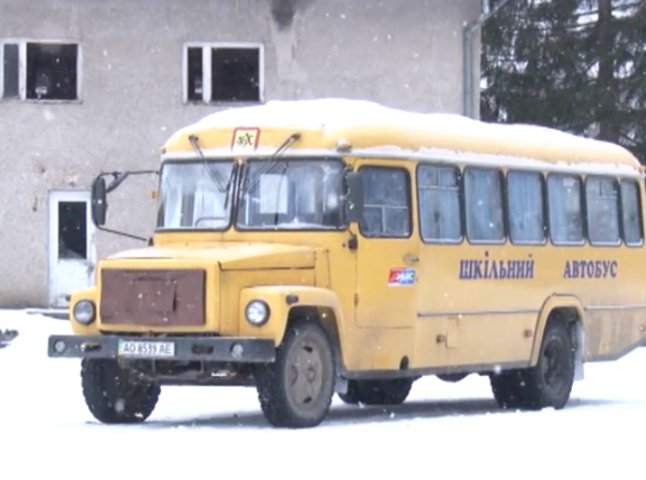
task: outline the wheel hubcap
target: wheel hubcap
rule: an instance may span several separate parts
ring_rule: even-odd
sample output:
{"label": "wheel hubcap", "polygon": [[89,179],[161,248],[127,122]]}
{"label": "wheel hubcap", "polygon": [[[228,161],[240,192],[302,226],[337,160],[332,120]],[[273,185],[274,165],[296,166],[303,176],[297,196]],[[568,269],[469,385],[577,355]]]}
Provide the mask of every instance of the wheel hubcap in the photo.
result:
{"label": "wheel hubcap", "polygon": [[295,402],[301,405],[306,405],[314,401],[319,397],[322,386],[322,377],[321,373],[322,365],[322,360],[320,355],[316,348],[310,343],[304,341],[295,351],[290,363],[289,385],[292,397]]}

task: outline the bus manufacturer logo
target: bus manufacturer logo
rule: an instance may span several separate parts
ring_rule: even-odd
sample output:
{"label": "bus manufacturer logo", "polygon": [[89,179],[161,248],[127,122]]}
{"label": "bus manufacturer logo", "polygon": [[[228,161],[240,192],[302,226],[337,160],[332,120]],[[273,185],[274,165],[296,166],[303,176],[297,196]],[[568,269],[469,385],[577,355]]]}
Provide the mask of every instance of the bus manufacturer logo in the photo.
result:
{"label": "bus manufacturer logo", "polygon": [[412,285],[415,281],[415,275],[416,277],[415,269],[411,268],[391,268],[390,270],[388,284],[390,286],[401,286]]}

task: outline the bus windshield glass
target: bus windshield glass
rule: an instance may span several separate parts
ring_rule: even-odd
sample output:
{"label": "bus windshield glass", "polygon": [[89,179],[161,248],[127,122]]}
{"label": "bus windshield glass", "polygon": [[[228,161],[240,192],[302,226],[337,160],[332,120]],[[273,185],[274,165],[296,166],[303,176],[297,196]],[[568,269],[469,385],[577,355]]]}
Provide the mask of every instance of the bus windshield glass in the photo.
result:
{"label": "bus windshield glass", "polygon": [[246,165],[245,176],[240,194],[240,202],[237,219],[238,229],[263,230],[338,230],[344,227],[342,192],[344,164],[340,159],[282,158],[276,159],[249,160]]}
{"label": "bus windshield glass", "polygon": [[213,161],[205,160],[197,162],[168,162],[162,167],[160,183],[158,222],[157,226],[158,230],[198,229],[223,230],[229,226],[230,222],[232,181],[234,170],[234,160],[220,161]]}

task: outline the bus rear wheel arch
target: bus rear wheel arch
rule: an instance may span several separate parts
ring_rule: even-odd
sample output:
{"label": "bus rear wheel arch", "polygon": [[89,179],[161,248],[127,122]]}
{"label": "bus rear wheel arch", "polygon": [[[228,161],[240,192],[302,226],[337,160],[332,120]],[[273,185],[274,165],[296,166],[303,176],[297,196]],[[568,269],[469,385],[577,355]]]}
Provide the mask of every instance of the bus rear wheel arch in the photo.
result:
{"label": "bus rear wheel arch", "polygon": [[576,344],[574,332],[576,327],[575,323],[565,321],[561,318],[556,317],[550,319],[546,326],[540,348],[536,365],[528,368],[490,374],[491,387],[495,398],[500,407],[505,408],[540,409],[546,407],[563,408],[569,399],[575,375]]}

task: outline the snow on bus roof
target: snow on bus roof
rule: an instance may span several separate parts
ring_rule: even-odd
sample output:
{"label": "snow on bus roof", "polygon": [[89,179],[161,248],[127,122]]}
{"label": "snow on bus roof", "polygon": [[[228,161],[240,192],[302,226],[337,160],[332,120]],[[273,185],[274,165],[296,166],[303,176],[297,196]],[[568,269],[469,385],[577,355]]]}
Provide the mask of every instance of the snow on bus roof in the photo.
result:
{"label": "snow on bus roof", "polygon": [[[622,164],[638,167],[639,163],[627,150],[615,144],[583,137],[546,127],[523,124],[495,124],[472,119],[457,114],[439,113],[420,113],[388,107],[370,101],[333,98],[306,100],[274,100],[261,105],[231,108],[213,113],[195,123],[176,132],[175,136],[212,129],[247,127],[279,128],[303,130],[319,130],[341,134],[345,131],[374,127],[387,129],[392,128],[421,135],[432,134],[435,139],[444,137],[468,134],[470,139],[480,142],[481,148],[493,154],[515,155],[514,149],[526,150],[532,148],[543,151],[566,148],[581,159]],[[447,145],[435,145],[440,148],[451,148]],[[392,147],[392,142],[380,146]],[[419,145],[422,150],[426,145]]]}

